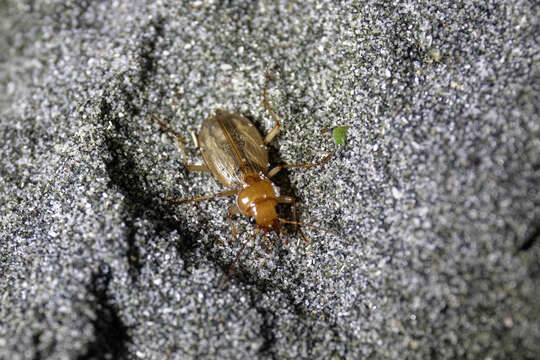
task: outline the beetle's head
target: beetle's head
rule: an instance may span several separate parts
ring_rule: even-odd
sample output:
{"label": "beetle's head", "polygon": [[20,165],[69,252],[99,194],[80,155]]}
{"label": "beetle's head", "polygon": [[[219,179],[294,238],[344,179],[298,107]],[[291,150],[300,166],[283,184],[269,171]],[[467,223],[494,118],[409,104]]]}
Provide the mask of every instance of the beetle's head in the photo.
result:
{"label": "beetle's head", "polygon": [[277,223],[279,224],[278,218],[276,210],[277,201],[272,199],[270,200],[265,200],[255,203],[251,209],[251,215],[255,220],[257,227],[266,228],[271,228]]}
{"label": "beetle's head", "polygon": [[259,202],[251,209],[253,218],[254,218],[258,228],[260,228],[266,233],[273,231],[280,232],[280,224],[276,210],[277,201],[273,199]]}

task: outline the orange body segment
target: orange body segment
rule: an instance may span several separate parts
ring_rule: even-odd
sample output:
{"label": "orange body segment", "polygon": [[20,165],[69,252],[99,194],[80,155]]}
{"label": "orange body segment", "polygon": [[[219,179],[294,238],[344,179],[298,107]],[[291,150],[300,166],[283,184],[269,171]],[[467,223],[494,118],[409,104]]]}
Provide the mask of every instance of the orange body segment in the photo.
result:
{"label": "orange body segment", "polygon": [[265,178],[259,178],[259,180],[249,185],[240,192],[237,197],[237,206],[243,214],[254,217],[256,222],[259,226],[266,227],[274,223],[277,219],[277,214],[275,208],[278,202],[279,195],[271,181]]}

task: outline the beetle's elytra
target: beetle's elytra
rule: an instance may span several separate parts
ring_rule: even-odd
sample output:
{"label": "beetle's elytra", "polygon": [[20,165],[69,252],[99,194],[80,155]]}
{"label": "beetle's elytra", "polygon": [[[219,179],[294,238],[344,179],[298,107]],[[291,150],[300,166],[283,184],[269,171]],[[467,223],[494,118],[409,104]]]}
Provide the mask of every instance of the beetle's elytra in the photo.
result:
{"label": "beetle's elytra", "polygon": [[[198,145],[204,161],[204,165],[193,165],[188,162],[184,147],[184,142],[181,136],[155,115],[153,117],[157,123],[176,138],[187,169],[191,171],[210,171],[215,179],[230,189],[220,193],[175,201],[177,204],[200,201],[222,196],[229,196],[236,195],[235,204],[229,209],[227,216],[234,238],[237,234],[231,216],[239,213],[253,218],[256,223],[256,229],[252,236],[244,242],[237,254],[235,263],[250,240],[261,231],[265,234],[275,232],[279,239],[281,230],[280,223],[289,223],[297,225],[307,225],[295,221],[296,206],[294,197],[279,194],[278,188],[269,180],[283,168],[305,168],[326,163],[334,153],[315,163],[310,163],[290,165],[279,165],[271,169],[268,159],[268,151],[266,145],[272,141],[279,133],[280,125],[279,119],[270,107],[267,97],[267,84],[270,77],[267,71],[263,95],[263,105],[275,122],[273,129],[263,138],[254,125],[246,118],[240,114],[217,109],[215,113],[204,121],[198,136]],[[290,204],[293,208],[293,220],[280,219],[275,209],[278,203]],[[269,250],[268,246],[263,240],[262,244]],[[304,240],[307,240],[300,231]]]}

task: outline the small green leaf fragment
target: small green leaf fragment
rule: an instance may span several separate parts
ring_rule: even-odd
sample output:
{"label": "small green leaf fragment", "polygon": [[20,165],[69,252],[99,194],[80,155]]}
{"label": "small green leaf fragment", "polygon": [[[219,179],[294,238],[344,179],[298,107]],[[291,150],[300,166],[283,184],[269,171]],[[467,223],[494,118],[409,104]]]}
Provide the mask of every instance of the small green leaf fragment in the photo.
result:
{"label": "small green leaf fragment", "polygon": [[438,49],[431,49],[427,51],[428,55],[433,61],[437,62],[437,63],[441,61],[442,57],[442,55]]}
{"label": "small green leaf fragment", "polygon": [[347,132],[350,127],[351,126],[340,126],[333,129],[333,135],[335,143],[339,145],[343,145],[344,143]]}

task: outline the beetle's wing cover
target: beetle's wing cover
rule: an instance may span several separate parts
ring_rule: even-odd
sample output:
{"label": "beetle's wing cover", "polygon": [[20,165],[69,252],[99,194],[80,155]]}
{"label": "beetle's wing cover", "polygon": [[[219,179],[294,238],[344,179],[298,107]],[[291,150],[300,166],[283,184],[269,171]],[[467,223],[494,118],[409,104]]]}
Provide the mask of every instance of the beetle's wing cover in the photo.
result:
{"label": "beetle's wing cover", "polygon": [[250,172],[267,174],[268,168],[268,153],[260,133],[249,120],[239,114],[218,110],[215,116],[210,117],[204,121],[198,138],[201,153],[206,164],[216,179],[221,183],[229,187],[235,188],[244,184],[243,175]]}

